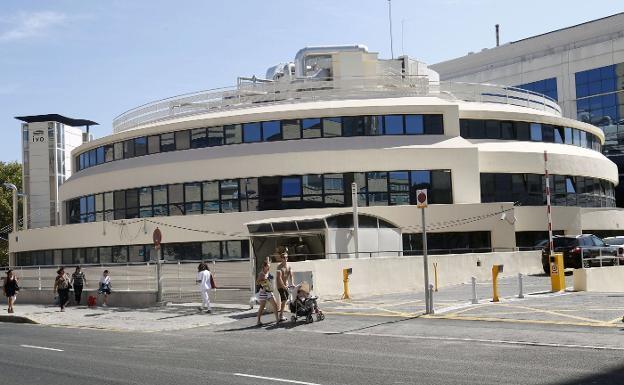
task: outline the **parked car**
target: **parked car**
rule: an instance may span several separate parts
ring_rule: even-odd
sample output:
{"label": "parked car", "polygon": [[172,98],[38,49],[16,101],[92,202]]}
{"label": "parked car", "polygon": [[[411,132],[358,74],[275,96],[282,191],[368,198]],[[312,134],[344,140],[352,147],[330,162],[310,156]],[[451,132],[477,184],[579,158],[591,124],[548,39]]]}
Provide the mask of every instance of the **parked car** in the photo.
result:
{"label": "parked car", "polygon": [[611,237],[603,238],[603,240],[606,244],[610,246],[617,247],[617,252],[618,260],[620,265],[624,265],[624,236],[613,236],[615,237]]}
{"label": "parked car", "polygon": [[[564,268],[578,268],[596,266],[603,264],[616,264],[616,260],[619,247],[607,245],[603,240],[592,234],[584,234],[572,236],[554,236],[553,239],[554,252],[562,252],[564,259]],[[545,274],[550,274],[550,270],[549,255],[550,251],[548,241],[542,250],[542,263]],[[604,257],[612,256],[614,257],[602,261],[591,258]]]}

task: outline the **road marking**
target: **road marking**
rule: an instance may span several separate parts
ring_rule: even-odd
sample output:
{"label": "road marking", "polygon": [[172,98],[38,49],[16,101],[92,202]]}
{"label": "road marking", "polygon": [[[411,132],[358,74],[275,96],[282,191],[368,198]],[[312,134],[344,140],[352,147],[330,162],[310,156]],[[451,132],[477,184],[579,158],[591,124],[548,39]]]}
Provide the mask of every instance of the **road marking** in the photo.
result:
{"label": "road marking", "polygon": [[338,333],[340,332],[324,332],[318,331],[318,333],[333,335],[339,334],[365,336],[369,336],[389,338],[415,339],[424,340],[456,341],[459,342],[475,342],[501,344],[546,347],[571,348],[579,348],[597,350],[620,351],[624,351],[624,347],[623,347],[588,345],[568,344],[563,344],[542,342],[522,341],[507,340],[487,339],[454,337],[432,336],[403,336],[390,334],[376,333],[350,332]]}
{"label": "road marking", "polygon": [[29,345],[20,345],[21,347],[28,348],[38,349],[45,350],[61,352],[65,351],[61,349],[60,349],[45,347]]}
{"label": "road marking", "polygon": [[377,313],[369,312],[371,313],[357,312],[347,312],[331,311],[327,311],[323,310],[323,313],[329,315],[334,315],[364,317],[382,317],[405,318],[411,318],[416,317],[420,315],[420,313],[399,313],[395,314],[385,313]]}
{"label": "road marking", "polygon": [[277,378],[260,376],[247,374],[239,373],[234,373],[232,374],[236,376],[245,377],[259,379],[274,381],[284,382],[289,383],[305,385],[320,385],[320,384],[308,382],[299,381],[286,379]]}
{"label": "road marking", "polygon": [[605,322],[579,322],[563,321],[541,320],[518,319],[508,318],[483,317],[471,316],[462,316],[440,315],[426,315],[422,318],[439,319],[459,320],[464,321],[475,321],[498,322],[516,323],[539,324],[561,325],[572,326],[608,327],[620,327],[619,325],[613,324],[609,324]]}

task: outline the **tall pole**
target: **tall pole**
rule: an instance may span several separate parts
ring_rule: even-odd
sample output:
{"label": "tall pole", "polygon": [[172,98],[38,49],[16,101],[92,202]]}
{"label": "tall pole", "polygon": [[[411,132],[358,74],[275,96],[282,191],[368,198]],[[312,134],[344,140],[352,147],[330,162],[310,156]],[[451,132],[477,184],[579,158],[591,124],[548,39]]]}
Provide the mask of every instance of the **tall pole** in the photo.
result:
{"label": "tall pole", "polygon": [[426,221],[425,212],[425,208],[423,207],[421,208],[422,218],[422,233],[423,255],[424,283],[425,292],[425,296],[426,314],[431,314],[430,302],[429,281],[428,263],[427,244]]}
{"label": "tall pole", "polygon": [[358,203],[357,184],[353,182],[351,186],[352,192],[352,197],[353,219],[353,224],[354,228],[353,235],[354,244],[355,258],[359,258],[359,226],[358,207]]}
{"label": "tall pole", "polygon": [[394,59],[393,49],[393,45],[392,26],[392,15],[391,4],[391,0],[388,0],[389,8],[388,6],[389,24],[390,42],[391,54],[391,58]]}
{"label": "tall pole", "polygon": [[12,203],[13,225],[12,232],[16,232],[18,229],[17,223],[18,215],[18,193],[17,188],[14,184],[6,182],[2,185],[6,188],[12,190]]}
{"label": "tall pole", "polygon": [[549,247],[549,267],[554,261],[554,250],[552,228],[551,200],[550,186],[548,168],[548,159],[547,152],[545,149],[544,154],[545,178],[545,188],[547,208],[548,231]]}

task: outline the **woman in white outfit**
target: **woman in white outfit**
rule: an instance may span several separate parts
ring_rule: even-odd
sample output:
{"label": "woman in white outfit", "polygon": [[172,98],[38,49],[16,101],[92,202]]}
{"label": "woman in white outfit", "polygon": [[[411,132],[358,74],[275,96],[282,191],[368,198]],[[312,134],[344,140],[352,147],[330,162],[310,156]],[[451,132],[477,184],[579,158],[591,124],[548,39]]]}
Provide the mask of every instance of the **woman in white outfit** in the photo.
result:
{"label": "woman in white outfit", "polygon": [[199,285],[202,298],[202,307],[199,308],[200,312],[205,309],[207,313],[211,313],[211,308],[209,296],[209,291],[212,287],[211,282],[211,274],[206,264],[202,262],[198,267],[198,272],[196,281]]}

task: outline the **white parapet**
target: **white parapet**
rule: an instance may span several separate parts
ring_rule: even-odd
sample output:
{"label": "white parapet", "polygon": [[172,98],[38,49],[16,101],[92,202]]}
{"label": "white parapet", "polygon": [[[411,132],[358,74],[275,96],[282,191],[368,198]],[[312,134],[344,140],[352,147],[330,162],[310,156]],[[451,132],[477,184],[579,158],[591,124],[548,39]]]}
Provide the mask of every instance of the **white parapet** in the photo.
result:
{"label": "white parapet", "polygon": [[610,266],[606,267],[600,267],[584,269],[575,269],[573,276],[573,286],[575,291],[602,292],[624,292],[624,266]]}

